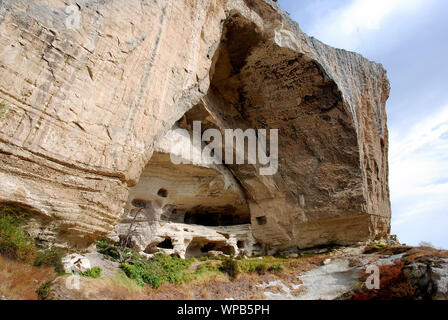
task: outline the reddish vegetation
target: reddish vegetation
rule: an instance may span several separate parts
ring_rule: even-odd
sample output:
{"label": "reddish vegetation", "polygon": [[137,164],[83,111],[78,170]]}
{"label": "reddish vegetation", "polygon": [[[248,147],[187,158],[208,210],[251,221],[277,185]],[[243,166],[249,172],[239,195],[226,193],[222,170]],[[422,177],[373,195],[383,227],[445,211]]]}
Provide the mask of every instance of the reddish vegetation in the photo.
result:
{"label": "reddish vegetation", "polygon": [[[415,299],[417,288],[408,282],[403,272],[404,263],[401,261],[397,261],[392,265],[384,265],[380,267],[380,289],[376,290],[376,289],[369,290],[363,285],[362,289],[358,292],[354,293],[353,300],[408,300]],[[361,281],[365,281],[368,276],[364,276]]]}
{"label": "reddish vegetation", "polygon": [[403,257],[403,261],[405,261],[405,263],[417,262],[427,263],[435,258],[448,258],[448,251],[446,250],[440,250],[429,247],[415,247],[405,253]]}

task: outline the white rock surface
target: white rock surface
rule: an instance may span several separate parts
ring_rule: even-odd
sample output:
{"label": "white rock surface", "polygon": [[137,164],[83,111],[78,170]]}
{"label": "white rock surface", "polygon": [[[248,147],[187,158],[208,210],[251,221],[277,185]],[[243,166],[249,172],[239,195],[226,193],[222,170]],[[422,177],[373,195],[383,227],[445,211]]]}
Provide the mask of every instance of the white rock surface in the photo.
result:
{"label": "white rock surface", "polygon": [[89,259],[82,255],[78,254],[70,254],[62,258],[62,262],[64,267],[65,272],[68,273],[74,272],[77,273],[84,272],[92,267]]}

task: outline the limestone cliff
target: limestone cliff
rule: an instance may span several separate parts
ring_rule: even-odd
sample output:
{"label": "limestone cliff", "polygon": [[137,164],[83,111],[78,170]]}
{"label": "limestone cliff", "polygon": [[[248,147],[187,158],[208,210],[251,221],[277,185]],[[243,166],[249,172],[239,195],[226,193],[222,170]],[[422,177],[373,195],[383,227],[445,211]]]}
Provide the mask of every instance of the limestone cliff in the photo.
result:
{"label": "limestone cliff", "polygon": [[[80,0],[68,11],[69,0],[5,0],[0,3],[0,182],[0,201],[17,203],[35,212],[30,228],[35,236],[69,249],[84,250],[97,240],[111,233],[132,206],[147,208],[145,202],[182,213],[179,222],[169,218],[164,222],[198,225],[210,213],[216,216],[217,225],[252,224],[248,228],[258,243],[269,248],[309,247],[329,243],[348,244],[386,235],[390,228],[390,207],[388,183],[388,137],[385,108],[390,86],[383,68],[355,53],[332,48],[303,33],[275,2],[258,0],[151,0]],[[261,176],[254,165],[226,165],[210,168],[188,165],[173,168],[161,143],[170,129],[177,126],[189,127],[195,119],[219,130],[230,128],[279,129],[279,169],[274,176]],[[235,248],[236,238],[226,237]]]}

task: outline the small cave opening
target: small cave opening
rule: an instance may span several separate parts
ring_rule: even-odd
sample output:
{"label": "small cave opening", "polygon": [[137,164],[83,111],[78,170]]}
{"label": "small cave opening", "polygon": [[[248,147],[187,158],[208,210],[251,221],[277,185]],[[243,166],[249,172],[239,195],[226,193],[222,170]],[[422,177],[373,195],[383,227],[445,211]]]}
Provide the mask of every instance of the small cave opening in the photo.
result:
{"label": "small cave opening", "polygon": [[159,197],[166,198],[168,197],[168,191],[166,189],[162,188],[158,190],[157,194]]}
{"label": "small cave opening", "polygon": [[131,205],[136,208],[147,208],[150,201],[148,201],[141,199],[134,199],[131,201]]}
{"label": "small cave opening", "polygon": [[235,213],[236,209],[232,207],[218,208],[211,208],[197,207],[185,213],[184,220],[184,224],[191,224],[207,226],[228,226],[246,224],[250,224],[250,213]]}
{"label": "small cave opening", "polygon": [[256,217],[257,224],[260,225],[265,225],[267,222],[267,220],[266,216],[259,216],[261,217]]}
{"label": "small cave opening", "polygon": [[186,258],[206,256],[210,251],[219,251],[227,255],[235,254],[235,249],[231,246],[221,241],[210,241],[200,238],[202,239],[193,239],[189,245],[186,250],[186,255],[185,253]]}
{"label": "small cave opening", "polygon": [[157,248],[168,249],[173,249],[174,247],[172,241],[172,239],[168,237],[166,238],[161,242],[157,245]]}
{"label": "small cave opening", "polygon": [[237,246],[239,249],[243,249],[245,246],[245,245],[244,241],[240,240],[237,241]]}

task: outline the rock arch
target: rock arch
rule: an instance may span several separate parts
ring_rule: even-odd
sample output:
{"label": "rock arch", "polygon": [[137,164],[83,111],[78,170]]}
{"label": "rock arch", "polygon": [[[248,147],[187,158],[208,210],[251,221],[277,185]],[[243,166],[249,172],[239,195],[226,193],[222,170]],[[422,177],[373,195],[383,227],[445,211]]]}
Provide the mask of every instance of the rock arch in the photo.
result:
{"label": "rock arch", "polygon": [[[241,200],[238,210],[250,212],[254,237],[268,247],[306,247],[329,243],[347,244],[387,234],[390,228],[390,207],[388,187],[387,136],[385,105],[389,92],[389,84],[382,66],[353,53],[329,47],[303,33],[275,3],[269,0],[238,0],[148,1],[142,0],[97,2],[81,5],[83,23],[80,30],[67,29],[64,24],[63,4],[53,4],[46,11],[38,4],[22,1],[5,0],[1,4],[9,10],[0,10],[2,52],[0,59],[3,76],[0,80],[0,98],[8,108],[8,115],[0,119],[0,177],[8,187],[0,189],[0,201],[15,201],[42,209],[52,222],[40,235],[62,247],[82,249],[112,231],[129,201],[130,188],[138,188],[148,164],[164,157],[159,144],[176,122],[195,107],[204,111],[215,128],[279,128],[279,171],[273,176],[260,176],[253,165],[227,165],[224,174],[216,168],[207,168],[220,177],[227,177],[234,189],[229,193]],[[165,185],[153,191],[161,205],[173,197],[172,191]],[[165,196],[157,196],[159,189],[166,189]],[[264,217],[265,224],[256,223],[258,217]]]}

